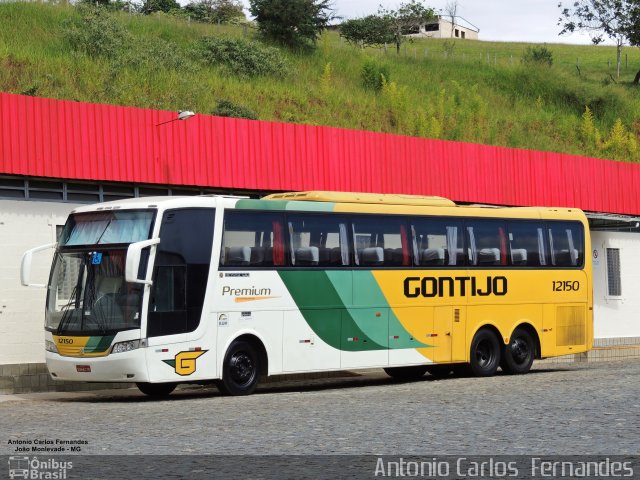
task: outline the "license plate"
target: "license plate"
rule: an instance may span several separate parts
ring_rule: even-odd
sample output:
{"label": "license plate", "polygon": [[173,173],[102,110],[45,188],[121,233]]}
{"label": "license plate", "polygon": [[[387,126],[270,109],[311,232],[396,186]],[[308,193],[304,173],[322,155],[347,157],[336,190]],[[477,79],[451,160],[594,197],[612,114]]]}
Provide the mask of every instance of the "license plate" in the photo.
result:
{"label": "license plate", "polygon": [[77,372],[82,373],[91,372],[91,368],[90,365],[76,365],[76,368]]}

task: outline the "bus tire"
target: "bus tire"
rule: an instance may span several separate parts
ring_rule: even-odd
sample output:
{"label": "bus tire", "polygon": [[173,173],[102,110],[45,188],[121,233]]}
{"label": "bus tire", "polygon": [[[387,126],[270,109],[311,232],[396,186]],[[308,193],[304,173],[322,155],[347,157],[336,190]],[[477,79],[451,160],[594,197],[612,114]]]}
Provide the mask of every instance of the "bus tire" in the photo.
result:
{"label": "bus tire", "polygon": [[511,336],[509,344],[505,345],[502,352],[501,367],[504,372],[510,374],[523,374],[529,372],[535,357],[535,343],[531,335],[527,330],[517,327]]}
{"label": "bus tire", "polygon": [[449,377],[453,372],[453,366],[444,364],[446,365],[435,365],[427,367],[427,372],[432,376],[437,379],[441,379]]}
{"label": "bus tire", "polygon": [[169,396],[173,392],[177,385],[177,383],[136,383],[136,385],[141,392],[147,396],[159,398]]}
{"label": "bus tire", "polygon": [[495,334],[487,328],[483,328],[477,332],[472,341],[470,353],[470,368],[473,374],[478,377],[486,377],[493,376],[496,372],[500,364],[500,356],[501,350],[499,341]]}
{"label": "bus tire", "polygon": [[251,343],[244,340],[236,340],[230,346],[226,353],[223,365],[222,379],[217,383],[217,387],[223,395],[230,395],[234,396],[249,395],[254,392],[258,384],[260,368],[259,361],[259,356],[255,348]]}
{"label": "bus tire", "polygon": [[407,367],[392,367],[384,368],[385,373],[391,377],[398,380],[416,380],[424,376],[427,371],[427,366],[409,366]]}

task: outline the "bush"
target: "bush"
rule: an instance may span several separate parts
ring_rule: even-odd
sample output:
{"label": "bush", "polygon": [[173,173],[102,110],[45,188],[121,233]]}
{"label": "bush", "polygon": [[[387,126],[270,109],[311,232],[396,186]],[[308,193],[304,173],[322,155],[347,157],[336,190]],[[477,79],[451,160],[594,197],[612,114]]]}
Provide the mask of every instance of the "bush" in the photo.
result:
{"label": "bush", "polygon": [[222,24],[233,23],[246,20],[243,10],[243,6],[241,2],[236,0],[195,0],[184,7],[185,13],[190,16],[193,20],[208,23],[218,23]]}
{"label": "bush", "polygon": [[333,18],[333,13],[330,0],[250,0],[250,12],[254,16],[261,34],[266,38],[293,48],[306,48],[314,46],[320,34],[326,29]]}
{"label": "bush", "polygon": [[236,104],[228,100],[219,100],[215,108],[211,113],[212,115],[224,117],[241,118],[253,120],[258,120],[258,115],[252,110],[242,105]]}
{"label": "bush", "polygon": [[185,50],[173,42],[163,40],[162,38],[154,37],[154,38],[145,40],[137,39],[131,46],[127,54],[122,56],[123,63],[129,66],[136,67],[144,67],[150,70],[158,70],[162,69],[177,70],[193,70],[194,64]]}
{"label": "bush", "polygon": [[116,58],[130,42],[132,38],[126,29],[102,7],[84,5],[78,5],[79,18],[66,23],[65,28],[65,37],[73,49],[84,53],[91,57],[101,57]]}
{"label": "bush", "polygon": [[551,51],[545,46],[535,46],[533,47],[529,46],[525,51],[522,57],[522,63],[527,64],[532,64],[548,66],[552,66],[553,62],[553,55]]}
{"label": "bush", "polygon": [[223,65],[235,74],[247,77],[273,75],[284,75],[288,69],[286,60],[277,48],[263,46],[256,42],[252,42],[239,39],[222,39],[214,37],[206,37],[201,40],[202,55],[205,62],[212,65]]}
{"label": "bush", "polygon": [[372,90],[379,93],[382,90],[384,83],[390,81],[390,72],[388,66],[380,64],[373,59],[367,59],[363,65],[361,71],[361,76],[363,87],[368,90]]}

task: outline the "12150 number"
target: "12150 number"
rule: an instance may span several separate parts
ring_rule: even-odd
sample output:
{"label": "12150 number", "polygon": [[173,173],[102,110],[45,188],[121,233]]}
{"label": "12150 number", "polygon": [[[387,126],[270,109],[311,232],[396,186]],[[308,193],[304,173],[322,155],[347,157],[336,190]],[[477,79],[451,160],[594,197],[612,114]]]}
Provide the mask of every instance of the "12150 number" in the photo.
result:
{"label": "12150 number", "polygon": [[553,281],[553,286],[552,290],[556,292],[564,292],[579,291],[580,287],[580,281]]}

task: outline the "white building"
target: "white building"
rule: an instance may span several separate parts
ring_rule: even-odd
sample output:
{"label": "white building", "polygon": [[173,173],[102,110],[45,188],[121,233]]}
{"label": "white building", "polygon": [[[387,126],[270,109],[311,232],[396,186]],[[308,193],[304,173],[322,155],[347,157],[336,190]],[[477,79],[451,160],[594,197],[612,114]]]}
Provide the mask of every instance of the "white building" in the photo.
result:
{"label": "white building", "polygon": [[410,33],[409,36],[419,38],[448,38],[459,39],[478,40],[480,29],[463,18],[458,16],[453,17],[453,22],[451,16],[439,15],[436,21],[420,26],[418,30]]}

